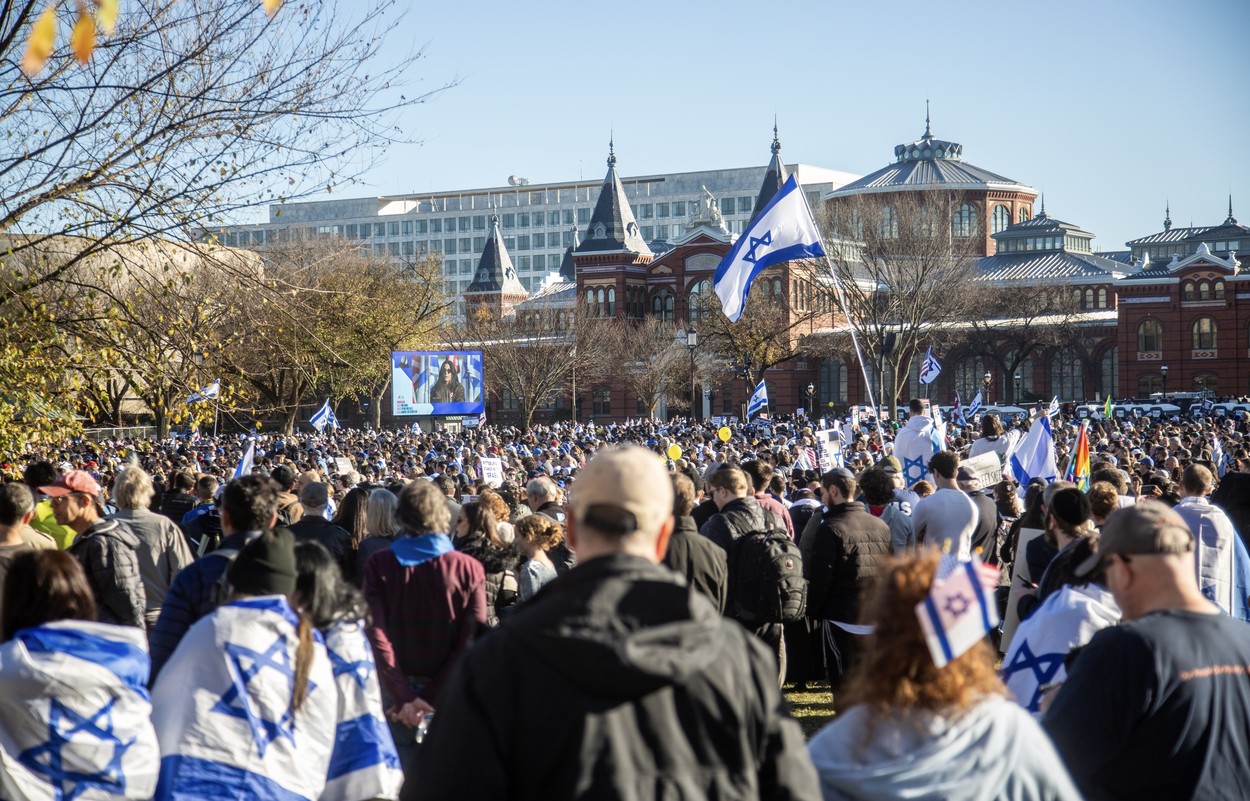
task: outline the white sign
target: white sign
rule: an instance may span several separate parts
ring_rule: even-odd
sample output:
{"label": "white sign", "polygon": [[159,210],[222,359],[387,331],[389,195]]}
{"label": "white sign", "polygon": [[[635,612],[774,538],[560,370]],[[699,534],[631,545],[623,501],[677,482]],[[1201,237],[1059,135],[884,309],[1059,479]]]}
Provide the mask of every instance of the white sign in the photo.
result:
{"label": "white sign", "polygon": [[999,456],[992,452],[960,461],[960,467],[966,467],[975,473],[981,484],[982,488],[991,488],[1002,480],[1003,471]]}
{"label": "white sign", "polygon": [[341,475],[345,475],[352,472],[353,468],[350,460],[344,457],[336,457],[334,460],[337,472]]}
{"label": "white sign", "polygon": [[504,470],[501,458],[489,457],[483,457],[481,461],[482,480],[494,487],[498,487],[504,482]]}

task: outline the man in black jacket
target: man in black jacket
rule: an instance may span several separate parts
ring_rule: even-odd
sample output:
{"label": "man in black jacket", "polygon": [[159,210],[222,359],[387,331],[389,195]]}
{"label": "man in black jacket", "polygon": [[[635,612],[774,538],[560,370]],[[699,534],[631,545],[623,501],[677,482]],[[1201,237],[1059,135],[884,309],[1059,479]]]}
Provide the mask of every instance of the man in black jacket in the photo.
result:
{"label": "man in black jacket", "polygon": [[997,507],[993,499],[984,492],[978,476],[968,467],[961,465],[957,472],[957,481],[960,489],[971,498],[978,511],[978,522],[972,534],[970,547],[972,552],[978,554],[981,560],[990,564],[996,564],[998,549],[997,536],[998,520]]}
{"label": "man in black jacket", "polygon": [[728,572],[726,552],[700,534],[690,513],[694,506],[695,490],[692,480],[680,472],[672,476],[674,495],[674,529],[663,561],[664,565],[684,576],[688,584],[702,592],[714,603],[719,611],[724,613],[726,607]]}
{"label": "man in black jacket", "polygon": [[835,624],[860,624],[860,599],[893,553],[889,526],[866,511],[862,503],[854,501],[858,488],[854,474],[845,468],[836,468],[823,475],[821,480],[827,507],[813,536],[803,538],[801,545],[805,577],[808,581],[808,617],[824,621],[825,663],[832,690],[836,694],[843,678],[849,671],[860,647],[857,637]]}
{"label": "man in black jacket", "polygon": [[[416,758],[417,776],[404,787],[403,799],[707,798],[728,799],[820,799],[820,790],[799,730],[773,681],[774,666],[764,647],[736,625],[725,621],[702,594],[689,588],[676,574],[658,565],[672,532],[672,490],[661,462],[640,447],[603,451],[587,465],[573,487],[567,535],[578,557],[578,566],[546,586],[496,631],[472,645],[441,698],[437,715]],[[468,758],[472,769],[449,770]]]}
{"label": "man in black jacket", "polygon": [[298,522],[289,527],[299,541],[315,541],[323,545],[339,565],[345,578],[352,578],[355,574],[355,554],[351,547],[353,534],[330,521],[325,517],[329,502],[328,485],[318,482],[309,482],[300,489],[299,502],[303,509],[303,514]]}

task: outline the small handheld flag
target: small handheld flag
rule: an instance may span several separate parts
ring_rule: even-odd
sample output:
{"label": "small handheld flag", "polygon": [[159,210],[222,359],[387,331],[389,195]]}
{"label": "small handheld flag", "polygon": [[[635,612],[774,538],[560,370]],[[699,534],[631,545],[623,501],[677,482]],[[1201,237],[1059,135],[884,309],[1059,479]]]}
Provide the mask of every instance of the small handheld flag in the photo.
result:
{"label": "small handheld flag", "polygon": [[337,429],[339,424],[333,411],[330,407],[330,400],[328,397],[322,407],[310,418],[309,422],[316,428],[318,432],[323,432],[327,425]]}
{"label": "small handheld flag", "polygon": [[962,427],[966,427],[966,422],[960,396],[956,389],[954,403],[952,409],[952,420],[958,425]]}
{"label": "small handheld flag", "polygon": [[979,390],[969,405],[965,414],[966,419],[969,425],[976,425],[976,416],[980,411],[983,405],[981,392]]}
{"label": "small handheld flag", "polygon": [[1060,412],[1060,404],[1057,395],[1052,398],[1046,414],[1049,417],[1053,417]]}
{"label": "small handheld flag", "polygon": [[757,275],[770,266],[798,259],[821,257],[825,255],[820,236],[796,177],[793,173],[770,202],[763,208],[750,227],[740,235],[734,246],[721,262],[714,274],[714,289],[722,304],[723,312],[731,322],[736,322],[743,313],[751,284]]}
{"label": "small handheld flag", "polygon": [[940,374],[942,368],[940,364],[932,354],[931,345],[927,351],[925,358],[921,366],[919,376],[919,382],[922,384],[931,384]]}
{"label": "small handheld flag", "polygon": [[755,389],[750,399],[748,406],[747,415],[748,419],[752,418],[758,413],[762,412],[766,413],[768,408],[768,396],[765,382],[761,380]]}
{"label": "small handheld flag", "polygon": [[1108,395],[1103,410],[1103,419],[1110,419],[1112,413],[1113,405],[1112,399],[1110,395]]}
{"label": "small handheld flag", "polygon": [[220,393],[220,380],[218,379],[209,385],[193,393],[187,397],[186,402],[189,404],[218,398]]}

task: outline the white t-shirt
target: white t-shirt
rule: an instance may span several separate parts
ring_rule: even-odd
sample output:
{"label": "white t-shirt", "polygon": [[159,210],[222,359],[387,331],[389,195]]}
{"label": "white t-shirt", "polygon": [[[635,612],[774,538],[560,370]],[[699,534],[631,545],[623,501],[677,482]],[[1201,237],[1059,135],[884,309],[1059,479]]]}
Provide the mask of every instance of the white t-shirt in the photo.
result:
{"label": "white t-shirt", "polygon": [[971,538],[979,521],[979,513],[973,501],[962,490],[943,488],[925,498],[921,499],[914,509],[912,515],[917,541],[925,547],[937,547],[956,555],[962,560],[970,557]]}

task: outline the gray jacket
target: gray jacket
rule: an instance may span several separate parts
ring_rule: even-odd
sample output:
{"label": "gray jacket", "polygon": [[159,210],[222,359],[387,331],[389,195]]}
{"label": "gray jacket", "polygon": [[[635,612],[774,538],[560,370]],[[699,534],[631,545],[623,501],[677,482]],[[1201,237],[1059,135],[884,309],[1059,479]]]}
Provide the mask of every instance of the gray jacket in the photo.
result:
{"label": "gray jacket", "polygon": [[139,539],[136,551],[140,576],[142,580],[146,598],[145,616],[149,627],[154,625],[174,577],[179,571],[194,561],[194,555],[185,536],[177,525],[169,518],[146,509],[121,509],[112,515],[110,519],[124,521]]}

